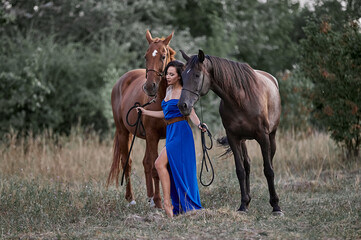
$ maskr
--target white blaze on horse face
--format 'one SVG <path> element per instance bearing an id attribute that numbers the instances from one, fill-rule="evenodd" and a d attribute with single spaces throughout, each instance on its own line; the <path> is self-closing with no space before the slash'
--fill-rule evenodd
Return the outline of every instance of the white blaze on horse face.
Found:
<path id="1" fill-rule="evenodd" d="M 158 52 L 157 50 L 154 50 L 152 54 L 153 57 L 155 57 Z"/>

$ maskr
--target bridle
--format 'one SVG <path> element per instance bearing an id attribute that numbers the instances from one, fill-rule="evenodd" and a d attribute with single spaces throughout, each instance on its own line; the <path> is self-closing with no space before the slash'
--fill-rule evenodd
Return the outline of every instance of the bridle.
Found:
<path id="1" fill-rule="evenodd" d="M 202 90 L 204 82 L 204 75 L 203 73 L 202 83 L 200 89 L 198 91 L 199 93 L 196 92 L 185 88 L 183 86 L 182 91 L 187 91 L 197 96 L 197 102 L 200 98 L 200 93 Z"/>
<path id="2" fill-rule="evenodd" d="M 146 68 L 146 80 L 147 78 L 148 72 L 155 72 L 156 75 L 160 77 L 163 77 L 164 75 L 163 71 L 164 71 L 166 61 L 167 62 L 169 53 L 169 49 L 167 45 L 166 49 L 167 51 L 166 57 L 167 55 L 167 58 L 164 59 L 162 66 L 162 72 L 156 71 L 158 70 L 150 69 Z"/>
<path id="3" fill-rule="evenodd" d="M 147 69 L 146 67 L 146 79 L 147 77 L 148 72 L 152 72 L 152 71 L 156 73 L 157 76 L 161 77 L 165 74 L 162 72 L 160 72 L 153 69 Z"/>

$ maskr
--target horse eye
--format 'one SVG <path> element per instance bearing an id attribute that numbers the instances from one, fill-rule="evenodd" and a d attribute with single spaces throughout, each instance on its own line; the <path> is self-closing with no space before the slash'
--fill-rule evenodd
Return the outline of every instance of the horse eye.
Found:
<path id="1" fill-rule="evenodd" d="M 198 74 L 194 75 L 198 78 L 201 76 Z"/>
<path id="2" fill-rule="evenodd" d="M 162 58 L 163 61 L 165 59 L 165 55 L 163 55 Z"/>

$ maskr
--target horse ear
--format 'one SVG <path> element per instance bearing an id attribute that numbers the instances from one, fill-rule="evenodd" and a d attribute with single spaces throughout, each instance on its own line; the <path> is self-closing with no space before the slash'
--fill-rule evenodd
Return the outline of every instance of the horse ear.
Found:
<path id="1" fill-rule="evenodd" d="M 205 61 L 205 56 L 203 51 L 200 49 L 199 48 L 198 58 L 199 62 L 203 63 L 204 59 Z"/>
<path id="2" fill-rule="evenodd" d="M 190 57 L 186 55 L 187 54 L 182 51 L 184 50 L 180 50 L 181 53 L 183 58 L 187 61 L 191 58 Z"/>
<path id="3" fill-rule="evenodd" d="M 173 36 L 174 32 L 174 30 L 164 41 L 163 39 L 163 43 L 166 45 L 168 45 Z"/>
<path id="4" fill-rule="evenodd" d="M 153 39 L 150 32 L 149 31 L 148 29 L 146 32 L 146 38 L 149 44 L 153 42 Z"/>

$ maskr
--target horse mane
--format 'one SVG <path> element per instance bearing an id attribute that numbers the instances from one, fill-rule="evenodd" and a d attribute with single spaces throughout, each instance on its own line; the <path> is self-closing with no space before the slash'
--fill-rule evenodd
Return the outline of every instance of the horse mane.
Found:
<path id="1" fill-rule="evenodd" d="M 168 48 L 170 56 L 170 61 L 172 61 L 176 60 L 175 57 L 176 51 L 174 50 L 168 45 Z"/>
<path id="2" fill-rule="evenodd" d="M 215 83 L 223 89 L 229 94 L 231 98 L 235 99 L 238 104 L 242 105 L 242 101 L 240 91 L 244 91 L 246 97 L 252 102 L 258 102 L 257 93 L 257 89 L 256 75 L 254 70 L 246 63 L 237 62 L 230 60 L 222 58 L 211 56 L 206 57 L 211 61 L 213 70 L 213 76 Z"/>
<path id="3" fill-rule="evenodd" d="M 166 94 L 166 90 L 168 86 L 165 75 L 164 73 L 159 84 L 158 94 L 161 99 L 164 99 Z M 177 52 L 168 45 L 168 52 L 169 62 L 176 60 L 175 56 Z M 157 37 L 152 40 L 156 43 L 162 41 L 166 38 L 162 37 L 162 38 Z"/>
<path id="4" fill-rule="evenodd" d="M 170 60 L 171 61 L 175 60 L 175 57 L 176 51 L 173 49 L 168 45 L 169 54 Z M 164 40 L 166 38 L 162 37 L 162 38 L 157 37 L 152 40 L 154 41 L 152 42 L 157 43 Z"/>

